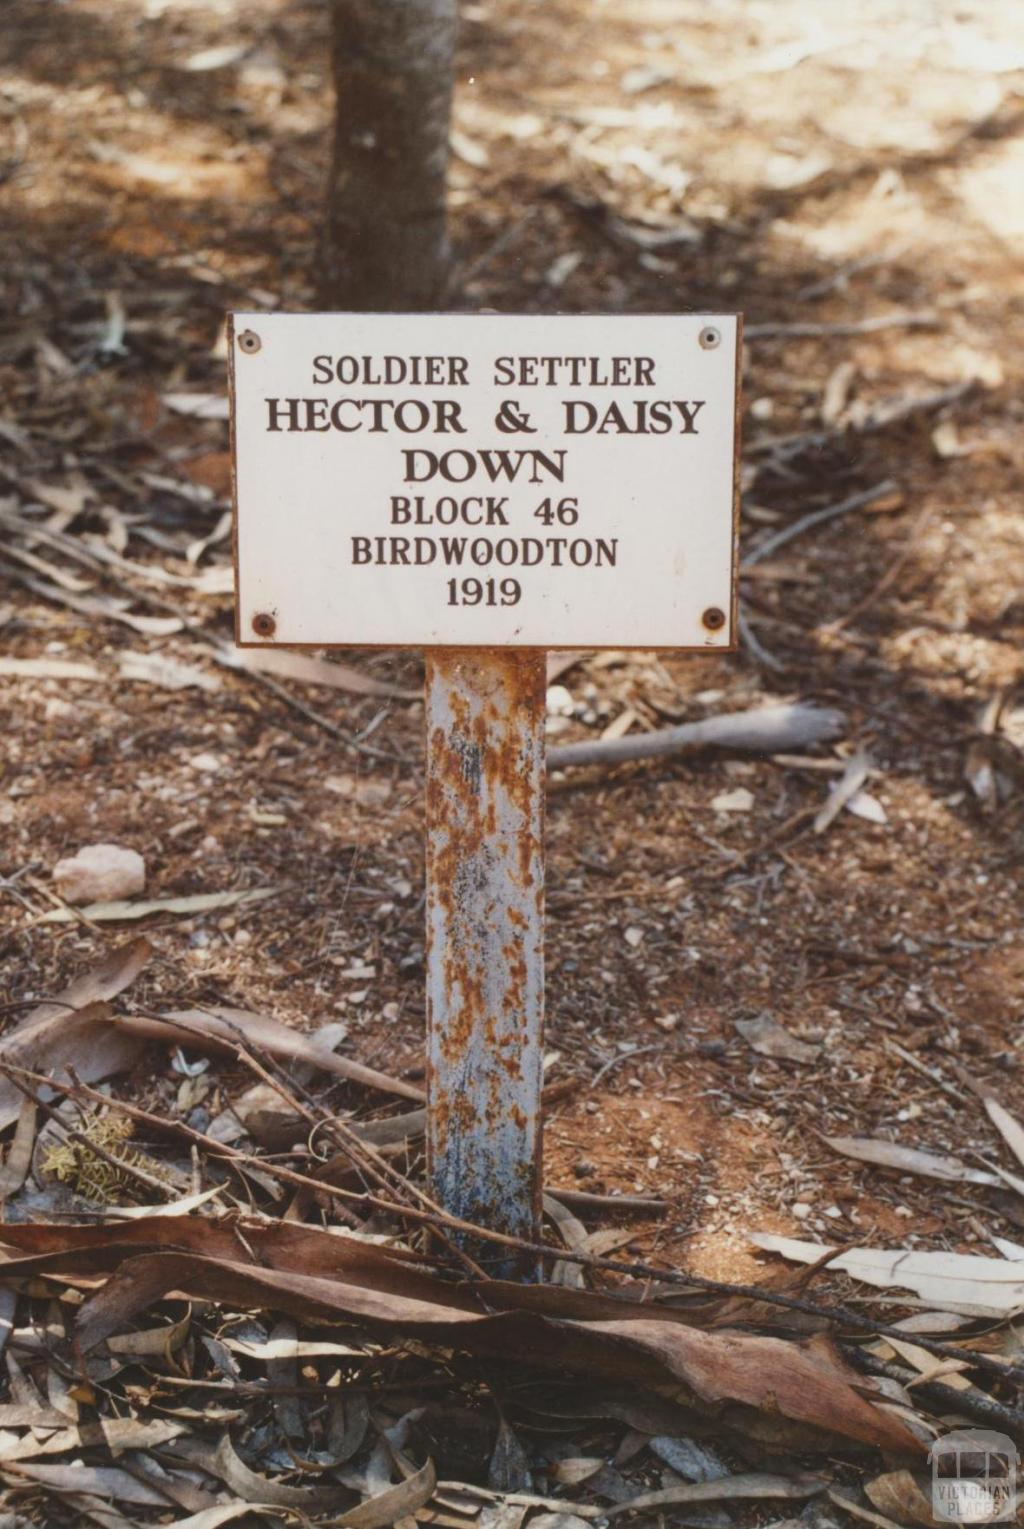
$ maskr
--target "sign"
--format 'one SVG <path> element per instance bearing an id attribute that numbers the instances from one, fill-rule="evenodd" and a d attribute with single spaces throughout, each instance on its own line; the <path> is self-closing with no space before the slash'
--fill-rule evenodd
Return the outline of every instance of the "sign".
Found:
<path id="1" fill-rule="evenodd" d="M 734 626 L 737 372 L 741 320 L 735 315 L 554 316 L 238 313 L 229 335 L 236 500 L 237 642 L 247 645 L 717 649 L 732 647 Z"/>

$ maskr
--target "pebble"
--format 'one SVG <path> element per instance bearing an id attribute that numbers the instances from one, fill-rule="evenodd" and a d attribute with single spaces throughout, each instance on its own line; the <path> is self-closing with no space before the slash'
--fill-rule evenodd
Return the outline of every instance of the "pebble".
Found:
<path id="1" fill-rule="evenodd" d="M 808 1204 L 804 1202 L 795 1202 L 791 1208 L 791 1212 L 795 1219 L 803 1221 L 807 1219 L 811 1212 L 812 1207 Z"/>
<path id="2" fill-rule="evenodd" d="M 110 844 L 98 844 L 83 847 L 73 856 L 58 860 L 52 873 L 57 892 L 67 902 L 74 905 L 113 901 L 131 897 L 144 891 L 146 875 L 145 862 L 137 851 Z"/>

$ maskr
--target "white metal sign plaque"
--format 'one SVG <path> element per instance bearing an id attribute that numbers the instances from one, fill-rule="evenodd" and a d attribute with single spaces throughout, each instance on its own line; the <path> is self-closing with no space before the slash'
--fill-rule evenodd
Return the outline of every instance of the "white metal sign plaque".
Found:
<path id="1" fill-rule="evenodd" d="M 734 627 L 736 402 L 740 320 L 735 315 L 569 316 L 340 314 L 278 315 L 239 313 L 230 336 L 236 500 L 237 638 L 242 645 L 723 648 L 732 645 Z"/>

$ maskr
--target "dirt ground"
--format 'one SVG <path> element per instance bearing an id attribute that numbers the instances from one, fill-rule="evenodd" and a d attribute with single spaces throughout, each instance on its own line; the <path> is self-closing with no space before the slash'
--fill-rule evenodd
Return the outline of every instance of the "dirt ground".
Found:
<path id="1" fill-rule="evenodd" d="M 670 1216 L 635 1224 L 634 1249 L 726 1279 L 759 1274 L 752 1230 L 853 1242 L 962 1248 L 1020 1234 L 1022 1203 L 974 1186 L 899 1179 L 836 1157 L 822 1135 L 870 1135 L 980 1161 L 999 1146 L 966 1076 L 1019 1107 L 1024 1008 L 1022 674 L 1024 526 L 1020 511 L 1024 329 L 1024 20 L 1008 3 L 768 0 L 482 0 L 464 5 L 451 184 L 457 305 L 535 312 L 743 309 L 749 327 L 744 384 L 744 552 L 813 511 L 893 480 L 869 506 L 811 529 L 749 570 L 741 587 L 750 641 L 727 658 L 605 652 L 559 676 L 551 740 L 593 737 L 629 710 L 634 732 L 793 696 L 842 708 L 843 741 L 797 761 L 707 755 L 555 779 L 549 806 L 548 1080 L 575 1084 L 547 1119 L 547 1182 L 668 1196 Z M 145 856 L 151 897 L 273 888 L 267 900 L 198 916 L 157 913 L 142 924 L 159 957 L 126 1001 L 163 1009 L 218 1003 L 259 1010 L 304 1030 L 342 1022 L 345 1052 L 415 1077 L 423 1051 L 422 704 L 280 679 L 276 692 L 215 660 L 229 636 L 227 422 L 183 412 L 179 395 L 223 396 L 226 310 L 313 307 L 329 116 L 327 6 L 307 0 L 6 0 L 0 90 L 4 216 L 0 337 L 0 505 L 5 533 L 0 631 L 3 658 L 78 662 L 91 678 L 0 677 L 0 876 L 5 1002 L 53 993 L 130 931 L 121 923 L 51 922 L 50 868 L 85 843 L 118 842 Z M 810 820 L 856 749 L 870 752 L 875 822 L 844 812 L 821 834 Z M 758 1055 L 735 1026 L 767 1013 L 812 1049 L 801 1062 Z M 375 681 L 416 691 L 419 653 L 334 654 Z M 183 1081 L 159 1049 L 120 1091 L 173 1108 Z M 207 1123 L 246 1080 L 217 1066 L 187 1096 L 192 1123 Z M 126 654 L 161 655 L 198 671 L 186 689 L 124 675 Z M 14 537 L 11 515 L 54 531 L 56 543 Z M 67 546 L 117 555 L 84 565 Z M 742 787 L 747 811 L 715 808 Z"/>

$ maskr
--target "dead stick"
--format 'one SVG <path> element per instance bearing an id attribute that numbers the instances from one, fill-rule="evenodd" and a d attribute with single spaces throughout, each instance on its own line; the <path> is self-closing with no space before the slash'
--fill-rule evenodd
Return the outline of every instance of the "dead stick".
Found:
<path id="1" fill-rule="evenodd" d="M 807 514 L 769 537 L 745 556 L 744 561 L 748 567 L 764 560 L 781 547 L 813 528 L 865 506 L 897 488 L 895 481 L 888 478 L 870 489 L 853 495 L 838 503 Z"/>
<path id="2" fill-rule="evenodd" d="M 747 710 L 619 739 L 577 743 L 549 749 L 547 759 L 549 769 L 561 769 L 571 766 L 606 764 L 671 755 L 688 748 L 718 747 L 772 753 L 794 747 L 804 747 L 831 739 L 838 735 L 845 721 L 843 714 L 833 709 L 797 703 Z"/>
<path id="3" fill-rule="evenodd" d="M 874 603 L 895 581 L 913 553 L 919 540 L 930 521 L 934 518 L 935 510 L 934 506 L 926 506 L 913 528 L 905 546 L 871 590 L 839 617 L 819 627 L 820 634 L 836 635 L 851 621 L 869 609 Z"/>
<path id="4" fill-rule="evenodd" d="M 937 312 L 926 310 L 875 316 L 863 320 L 819 323 L 804 321 L 744 325 L 743 335 L 744 341 L 777 338 L 799 338 L 850 337 L 878 332 L 893 328 L 933 328 L 940 322 Z"/>
<path id="5" fill-rule="evenodd" d="M 1017 1435 L 1024 1431 L 1024 1411 L 1006 1406 L 974 1387 L 956 1389 L 940 1382 L 920 1383 L 920 1377 L 904 1367 L 884 1361 L 852 1344 L 842 1344 L 842 1349 L 847 1358 L 865 1373 L 890 1379 L 905 1387 L 910 1384 L 915 1395 L 919 1396 L 938 1412 L 950 1414 L 965 1413 L 988 1425 L 1012 1428 Z"/>
<path id="6" fill-rule="evenodd" d="M 428 1226 L 441 1225 L 476 1239 L 567 1263 L 577 1263 L 586 1269 L 703 1290 L 712 1295 L 739 1297 L 830 1321 L 845 1327 L 905 1341 L 906 1333 L 888 1323 L 872 1323 L 846 1306 L 823 1306 L 753 1284 L 730 1284 L 674 1269 L 659 1269 L 655 1264 L 604 1258 L 515 1237 L 438 1212 L 424 1211 L 412 1205 L 397 1205 L 378 1196 L 334 1188 L 286 1168 L 264 1162 L 175 1121 L 167 1121 L 135 1105 L 118 1104 L 119 1111 L 162 1130 L 176 1130 L 221 1157 L 251 1165 L 284 1181 L 349 1204 L 353 1203 Z M 956 1359 L 1004 1380 L 1024 1385 L 1024 1365 L 1009 1364 L 915 1332 L 914 1340 L 922 1349 L 946 1359 Z M 10 1076 L 15 1072 L 47 1087 L 56 1087 L 64 1093 L 80 1093 L 109 1105 L 110 1098 L 83 1083 L 67 1084 L 0 1060 L 0 1071 Z"/>
<path id="7" fill-rule="evenodd" d="M 117 1158 L 97 1142 L 91 1140 L 83 1133 L 69 1126 L 54 1107 L 34 1093 L 8 1072 L 11 1083 L 56 1125 L 65 1139 L 75 1143 L 104 1162 L 116 1171 L 134 1179 L 150 1191 L 158 1193 L 167 1201 L 177 1199 L 180 1191 L 174 1186 L 152 1175 L 135 1165 Z M 117 1114 L 118 1106 L 106 1099 L 107 1105 Z"/>
<path id="8" fill-rule="evenodd" d="M 433 1227 L 439 1223 L 466 1236 L 562 1262 L 569 1262 L 598 1271 L 696 1289 L 717 1295 L 744 1298 L 823 1319 L 862 1332 L 866 1331 L 906 1341 L 906 1332 L 889 1324 L 872 1322 L 845 1306 L 824 1306 L 758 1286 L 732 1284 L 681 1271 L 666 1269 L 640 1261 L 617 1261 L 492 1231 L 441 1212 L 434 1213 L 384 1200 L 377 1196 L 336 1189 L 303 1175 L 240 1152 L 179 1123 L 167 1121 L 137 1107 L 119 1103 L 118 1109 L 159 1129 L 177 1131 L 222 1157 L 250 1164 L 272 1176 L 345 1202 L 354 1203 Z M 1000 1378 L 1024 1385 L 1024 1366 L 1004 1362 L 917 1334 L 914 1342 L 928 1351 L 984 1370 Z M 55 1087 L 66 1094 L 82 1093 L 109 1106 L 110 1098 L 80 1082 L 70 1085 L 0 1061 L 0 1074 L 17 1073 L 47 1087 Z"/>
<path id="9" fill-rule="evenodd" d="M 655 1215 L 663 1213 L 669 1208 L 670 1202 L 666 1199 L 654 1196 L 602 1194 L 570 1188 L 549 1186 L 546 1192 L 554 1196 L 567 1206 L 580 1210 L 619 1211 Z"/>
<path id="10" fill-rule="evenodd" d="M 318 1107 L 308 1108 L 284 1082 L 277 1079 L 251 1055 L 247 1046 L 240 1044 L 236 1049 L 237 1057 L 278 1093 L 282 1100 L 315 1128 L 323 1126 L 331 1132 L 337 1144 L 356 1170 L 388 1190 L 409 1200 L 418 1201 L 431 1210 L 440 1209 L 431 1199 L 379 1153 L 374 1145 L 358 1137 L 344 1122 Z M 486 1278 L 485 1273 L 472 1258 L 439 1230 L 438 1235 L 450 1254 L 456 1258 L 473 1278 Z M 240 1031 L 228 1021 L 229 1028 Z"/>

